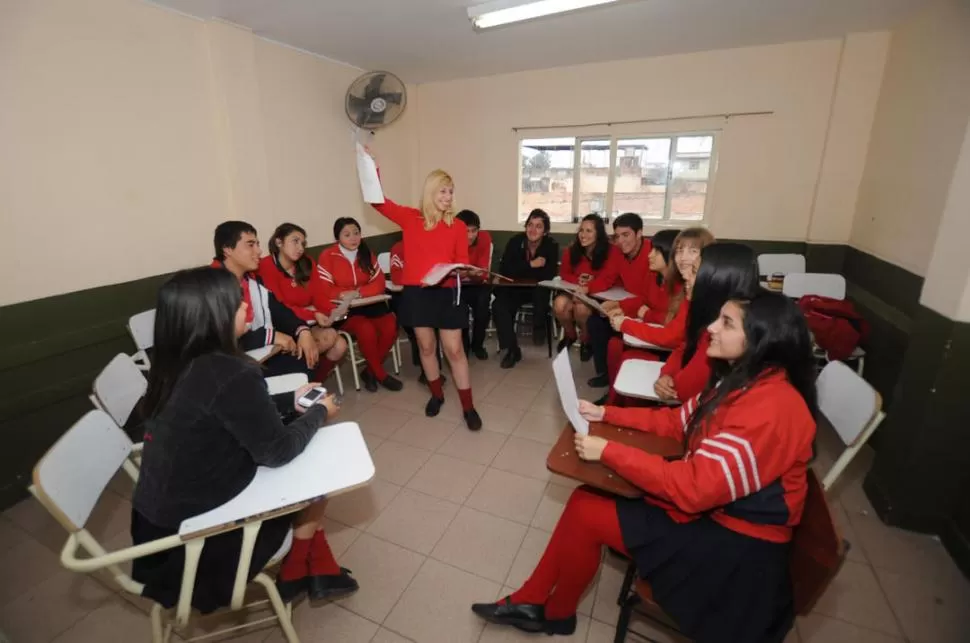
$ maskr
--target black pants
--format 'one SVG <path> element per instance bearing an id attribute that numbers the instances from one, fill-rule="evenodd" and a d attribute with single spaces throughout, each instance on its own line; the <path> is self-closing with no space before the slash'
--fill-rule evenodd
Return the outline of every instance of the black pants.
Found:
<path id="1" fill-rule="evenodd" d="M 616 334 L 613 330 L 608 318 L 594 313 L 588 318 L 587 325 L 587 330 L 592 351 L 594 366 L 597 375 L 606 375 L 608 371 L 607 364 L 607 360 L 608 344 L 611 337 Z"/>
<path id="2" fill-rule="evenodd" d="M 542 333 L 546 328 L 548 322 L 550 305 L 548 289 L 540 287 L 525 287 L 508 286 L 495 288 L 495 303 L 492 311 L 498 336 L 500 349 L 507 349 L 518 348 L 518 344 L 515 331 L 515 315 L 524 304 L 531 303 L 533 307 L 533 322 L 534 332 L 539 328 Z"/>
<path id="3" fill-rule="evenodd" d="M 467 354 L 470 348 L 483 348 L 491 312 L 490 311 L 491 287 L 486 285 L 462 287 L 461 296 L 469 305 L 472 317 L 471 329 L 466 328 L 462 330 L 463 343 Z"/>

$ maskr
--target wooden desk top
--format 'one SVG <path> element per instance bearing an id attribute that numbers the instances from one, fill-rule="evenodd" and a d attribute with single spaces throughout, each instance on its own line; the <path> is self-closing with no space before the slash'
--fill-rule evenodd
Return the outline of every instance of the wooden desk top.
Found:
<path id="1" fill-rule="evenodd" d="M 551 450 L 547 458 L 547 468 L 553 472 L 582 482 L 595 488 L 628 498 L 635 498 L 643 496 L 644 492 L 621 477 L 608 467 L 600 462 L 588 462 L 579 458 L 574 447 L 574 428 L 567 422 L 556 444 Z M 626 429 L 600 422 L 591 422 L 589 434 L 631 446 L 650 453 L 666 457 L 679 456 L 684 452 L 679 441 L 636 430 Z"/>

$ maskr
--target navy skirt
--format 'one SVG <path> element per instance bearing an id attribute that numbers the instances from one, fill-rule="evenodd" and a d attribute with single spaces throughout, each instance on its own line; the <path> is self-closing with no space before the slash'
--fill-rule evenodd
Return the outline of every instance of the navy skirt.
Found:
<path id="1" fill-rule="evenodd" d="M 794 623 L 793 597 L 789 568 L 789 544 L 769 542 L 734 532 L 706 517 L 684 524 L 674 522 L 663 509 L 636 499 L 617 499 L 617 510 L 624 542 L 633 558 L 640 576 L 650 584 L 656 601 L 686 635 L 698 643 L 782 643 Z"/>
<path id="2" fill-rule="evenodd" d="M 398 311 L 398 323 L 405 328 L 463 329 L 468 327 L 469 315 L 469 305 L 463 300 L 459 301 L 457 288 L 434 286 L 429 287 L 413 286 L 405 286 L 401 294 Z"/>

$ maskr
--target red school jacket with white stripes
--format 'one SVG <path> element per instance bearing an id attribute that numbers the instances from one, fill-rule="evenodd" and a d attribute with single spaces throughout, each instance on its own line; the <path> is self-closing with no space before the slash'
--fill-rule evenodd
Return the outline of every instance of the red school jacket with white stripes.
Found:
<path id="1" fill-rule="evenodd" d="M 354 290 L 358 290 L 361 297 L 367 297 L 383 294 L 385 290 L 385 277 L 378 264 L 376 256 L 372 257 L 373 264 L 369 273 L 361 267 L 359 259 L 352 262 L 343 255 L 337 243 L 323 251 L 319 256 L 317 268 L 321 281 L 320 296 L 327 301 L 338 299 L 343 292 Z M 317 303 L 321 305 L 325 302 L 317 300 Z"/>
<path id="2" fill-rule="evenodd" d="M 665 509 L 670 517 L 677 522 L 688 522 L 706 514 L 724 527 L 749 536 L 773 542 L 786 542 L 791 539 L 792 529 L 800 520 L 807 490 L 806 472 L 811 456 L 816 424 L 804 401 L 782 371 L 765 372 L 748 388 L 727 398 L 691 436 L 686 454 L 679 460 L 670 462 L 661 457 L 611 441 L 603 452 L 601 461 L 648 494 L 644 500 Z M 660 409 L 607 407 L 604 420 L 609 423 L 683 440 L 685 427 L 701 396 L 697 396 L 678 408 Z"/>

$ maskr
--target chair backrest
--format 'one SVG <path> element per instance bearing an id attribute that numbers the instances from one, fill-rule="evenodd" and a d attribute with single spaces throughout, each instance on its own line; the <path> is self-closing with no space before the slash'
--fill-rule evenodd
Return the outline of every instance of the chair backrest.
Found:
<path id="1" fill-rule="evenodd" d="M 132 316 L 129 320 L 128 325 L 128 329 L 138 349 L 143 351 L 147 349 L 152 348 L 154 340 L 155 308 Z"/>
<path id="2" fill-rule="evenodd" d="M 775 274 L 806 273 L 806 263 L 804 255 L 798 254 L 762 254 L 758 256 L 759 275 L 771 276 Z"/>
<path id="3" fill-rule="evenodd" d="M 389 276 L 391 271 L 390 260 L 390 252 L 381 252 L 377 258 L 379 267 L 385 274 Z"/>
<path id="4" fill-rule="evenodd" d="M 107 413 L 101 410 L 91 410 L 75 423 L 42 457 L 35 467 L 33 473 L 34 493 L 64 528 L 73 533 L 85 526 L 99 498 L 111 479 L 121 467 L 132 451 L 132 442 Z"/>
<path id="5" fill-rule="evenodd" d="M 785 276 L 783 284 L 783 294 L 795 299 L 808 295 L 817 295 L 840 300 L 845 299 L 846 287 L 845 279 L 842 275 L 826 273 L 791 273 Z"/>
<path id="6" fill-rule="evenodd" d="M 821 485 L 813 470 L 809 468 L 807 472 L 808 488 L 800 524 L 794 529 L 790 552 L 790 570 L 793 588 L 795 613 L 801 615 L 808 614 L 839 571 L 845 556 L 845 545 L 838 531 Z"/>
<path id="7" fill-rule="evenodd" d="M 882 402 L 880 394 L 854 370 L 841 361 L 831 361 L 823 369 L 817 379 L 818 402 L 821 411 L 832 425 L 842 440 L 847 445 L 852 445 L 881 410 Z"/>
<path id="8" fill-rule="evenodd" d="M 137 403 L 144 395 L 147 389 L 147 381 L 143 373 L 127 354 L 121 353 L 113 358 L 97 377 L 94 382 L 94 396 L 99 407 L 107 412 L 119 427 L 124 427 Z"/>

